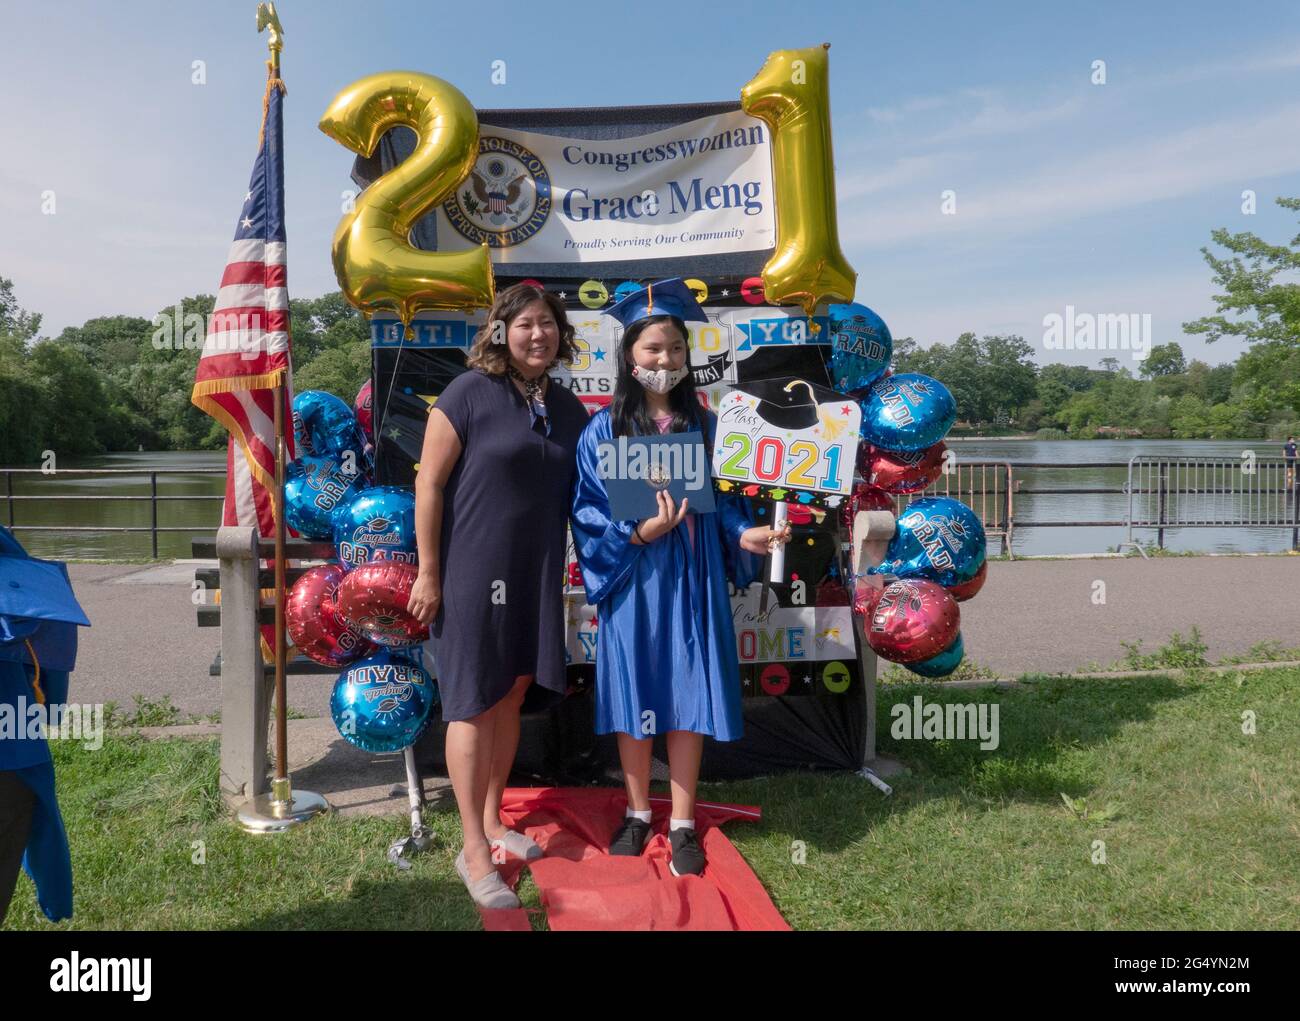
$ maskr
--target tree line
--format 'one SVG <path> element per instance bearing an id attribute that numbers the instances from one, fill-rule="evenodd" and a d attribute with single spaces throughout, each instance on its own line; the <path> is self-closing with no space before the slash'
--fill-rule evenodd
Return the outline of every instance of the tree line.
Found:
<path id="1" fill-rule="evenodd" d="M 1153 346 L 1144 360 L 1129 366 L 1116 357 L 1102 357 L 1096 367 L 1034 362 L 1034 347 L 1019 336 L 961 334 L 953 343 L 922 346 L 907 336 L 895 341 L 893 369 L 926 373 L 944 382 L 955 396 L 961 421 L 972 428 L 1066 437 L 1141 436 L 1151 438 L 1282 438 L 1300 432 L 1300 284 L 1290 280 L 1300 268 L 1300 235 L 1285 244 L 1268 243 L 1252 233 L 1218 229 L 1210 237 L 1227 255 L 1201 249 L 1216 286 L 1216 314 L 1184 324 L 1183 331 L 1215 341 L 1227 336 L 1243 339 L 1247 349 L 1233 362 L 1212 366 L 1196 358 L 1189 362 L 1177 341 Z M 189 403 L 204 322 L 213 309 L 213 295 L 192 295 L 150 319 L 127 316 L 98 317 L 51 337 L 40 337 L 41 314 L 21 309 L 11 281 L 0 276 L 0 464 L 33 465 L 46 449 L 73 457 L 110 451 L 220 449 L 225 443 L 224 429 Z M 322 389 L 351 400 L 370 372 L 370 348 L 367 322 L 337 291 L 315 299 L 291 299 L 295 390 Z M 1300 213 L 1300 198 L 1277 198 L 1279 206 Z M 200 325 L 191 341 L 182 328 L 190 319 Z"/>
<path id="2" fill-rule="evenodd" d="M 64 457 L 78 457 L 110 451 L 223 449 L 226 442 L 225 428 L 192 405 L 190 399 L 204 329 L 185 330 L 185 323 L 205 324 L 216 300 L 213 295 L 189 296 L 151 319 L 129 316 L 98 317 L 65 329 L 55 338 L 39 337 L 41 315 L 20 309 L 11 281 L 0 277 L 0 464 L 30 466 L 39 463 L 46 449 Z M 290 299 L 295 390 L 324 389 L 351 401 L 370 372 L 369 330 L 365 319 L 336 292 L 313 299 Z"/>

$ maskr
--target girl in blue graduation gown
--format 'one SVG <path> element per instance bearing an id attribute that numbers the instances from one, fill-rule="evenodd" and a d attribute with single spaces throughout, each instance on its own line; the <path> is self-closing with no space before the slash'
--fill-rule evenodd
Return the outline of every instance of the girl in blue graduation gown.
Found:
<path id="1" fill-rule="evenodd" d="M 715 514 L 687 514 L 689 499 L 678 506 L 666 492 L 659 492 L 659 513 L 641 520 L 612 520 L 605 484 L 599 472 L 599 445 L 620 436 L 699 431 L 711 453 L 717 417 L 700 405 L 690 373 L 686 321 L 707 321 L 688 288 L 678 280 L 661 282 L 627 297 L 608 311 L 624 324 L 612 405 L 593 416 L 578 443 L 576 484 L 571 528 L 589 602 L 597 608 L 596 732 L 617 734 L 629 805 L 624 823 L 611 839 L 611 854 L 639 855 L 650 838 L 649 777 L 653 736 L 666 734 L 673 804 L 669 836 L 674 874 L 698 874 L 706 864 L 694 830 L 695 793 L 704 735 L 729 742 L 742 734 L 741 690 L 728 580 L 741 588 L 751 583 L 772 543 L 788 541 L 789 529 L 779 535 L 767 526 L 755 526 L 747 499 L 717 493 Z"/>

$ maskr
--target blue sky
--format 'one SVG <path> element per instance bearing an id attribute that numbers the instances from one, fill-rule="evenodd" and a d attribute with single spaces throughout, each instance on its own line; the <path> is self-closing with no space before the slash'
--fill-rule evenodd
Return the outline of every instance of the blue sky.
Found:
<path id="1" fill-rule="evenodd" d="M 653 10 L 617 3 L 344 3 L 285 0 L 277 5 L 285 28 L 287 195 L 291 294 L 311 297 L 335 288 L 328 253 L 352 156 L 315 127 L 331 98 L 355 78 L 384 69 L 416 69 L 448 79 L 481 108 L 646 104 L 735 98 L 771 50 L 829 42 L 840 232 L 844 251 L 859 274 L 857 298 L 883 315 L 895 335 L 949 343 L 960 331 L 1020 333 L 1037 347 L 1039 359 L 1092 364 L 1109 352 L 1048 352 L 1042 344 L 1043 316 L 1065 311 L 1151 314 L 1155 343 L 1179 339 L 1188 353 L 1216 363 L 1236 357 L 1237 344 L 1182 337 L 1181 322 L 1212 311 L 1210 275 L 1198 251 L 1220 225 L 1282 242 L 1296 234 L 1295 218 L 1272 204 L 1276 195 L 1300 195 L 1300 8 L 1291 3 L 1060 4 L 848 3 L 657 4 Z M 184 294 L 215 291 L 254 154 L 263 80 L 264 38 L 255 34 L 253 2 L 63 3 L 46 7 L 0 0 L 0 96 L 4 96 L 4 158 L 0 160 L 0 276 L 13 278 L 21 305 L 44 314 L 46 334 L 104 313 L 148 316 Z M 941 194 L 956 191 L 957 215 L 941 215 Z M 1241 213 L 1246 188 L 1258 193 L 1257 215 Z M 494 60 L 506 60 L 507 84 L 490 82 Z M 1106 85 L 1091 84 L 1094 60 L 1106 61 Z M 205 61 L 206 85 L 191 84 L 194 60 Z M 40 211 L 45 191 L 55 192 L 56 214 Z"/>

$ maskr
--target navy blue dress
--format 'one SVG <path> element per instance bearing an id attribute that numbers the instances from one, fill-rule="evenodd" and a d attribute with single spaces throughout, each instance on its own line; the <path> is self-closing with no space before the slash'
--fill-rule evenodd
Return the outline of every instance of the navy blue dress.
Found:
<path id="1" fill-rule="evenodd" d="M 574 481 L 577 441 L 589 417 L 581 402 L 563 385 L 551 380 L 544 395 L 548 418 L 535 417 L 529 402 L 508 378 L 470 369 L 450 382 L 433 406 L 447 416 L 463 447 L 445 488 L 440 542 L 441 608 L 433 623 L 430 642 L 445 721 L 466 720 L 490 709 L 509 692 L 518 676 L 533 675 L 537 684 L 561 696 L 566 690 L 563 588 L 566 574 L 566 527 Z"/>

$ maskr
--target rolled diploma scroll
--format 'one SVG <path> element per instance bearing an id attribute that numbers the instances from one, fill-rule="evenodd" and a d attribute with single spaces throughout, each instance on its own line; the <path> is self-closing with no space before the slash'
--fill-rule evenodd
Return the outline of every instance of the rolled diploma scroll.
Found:
<path id="1" fill-rule="evenodd" d="M 771 551 L 771 565 L 769 581 L 773 584 L 780 584 L 784 582 L 785 570 L 784 564 L 785 554 L 785 543 L 778 543 Z M 780 534 L 787 525 L 787 502 L 778 500 L 774 505 L 774 518 L 772 528 L 775 533 Z"/>

